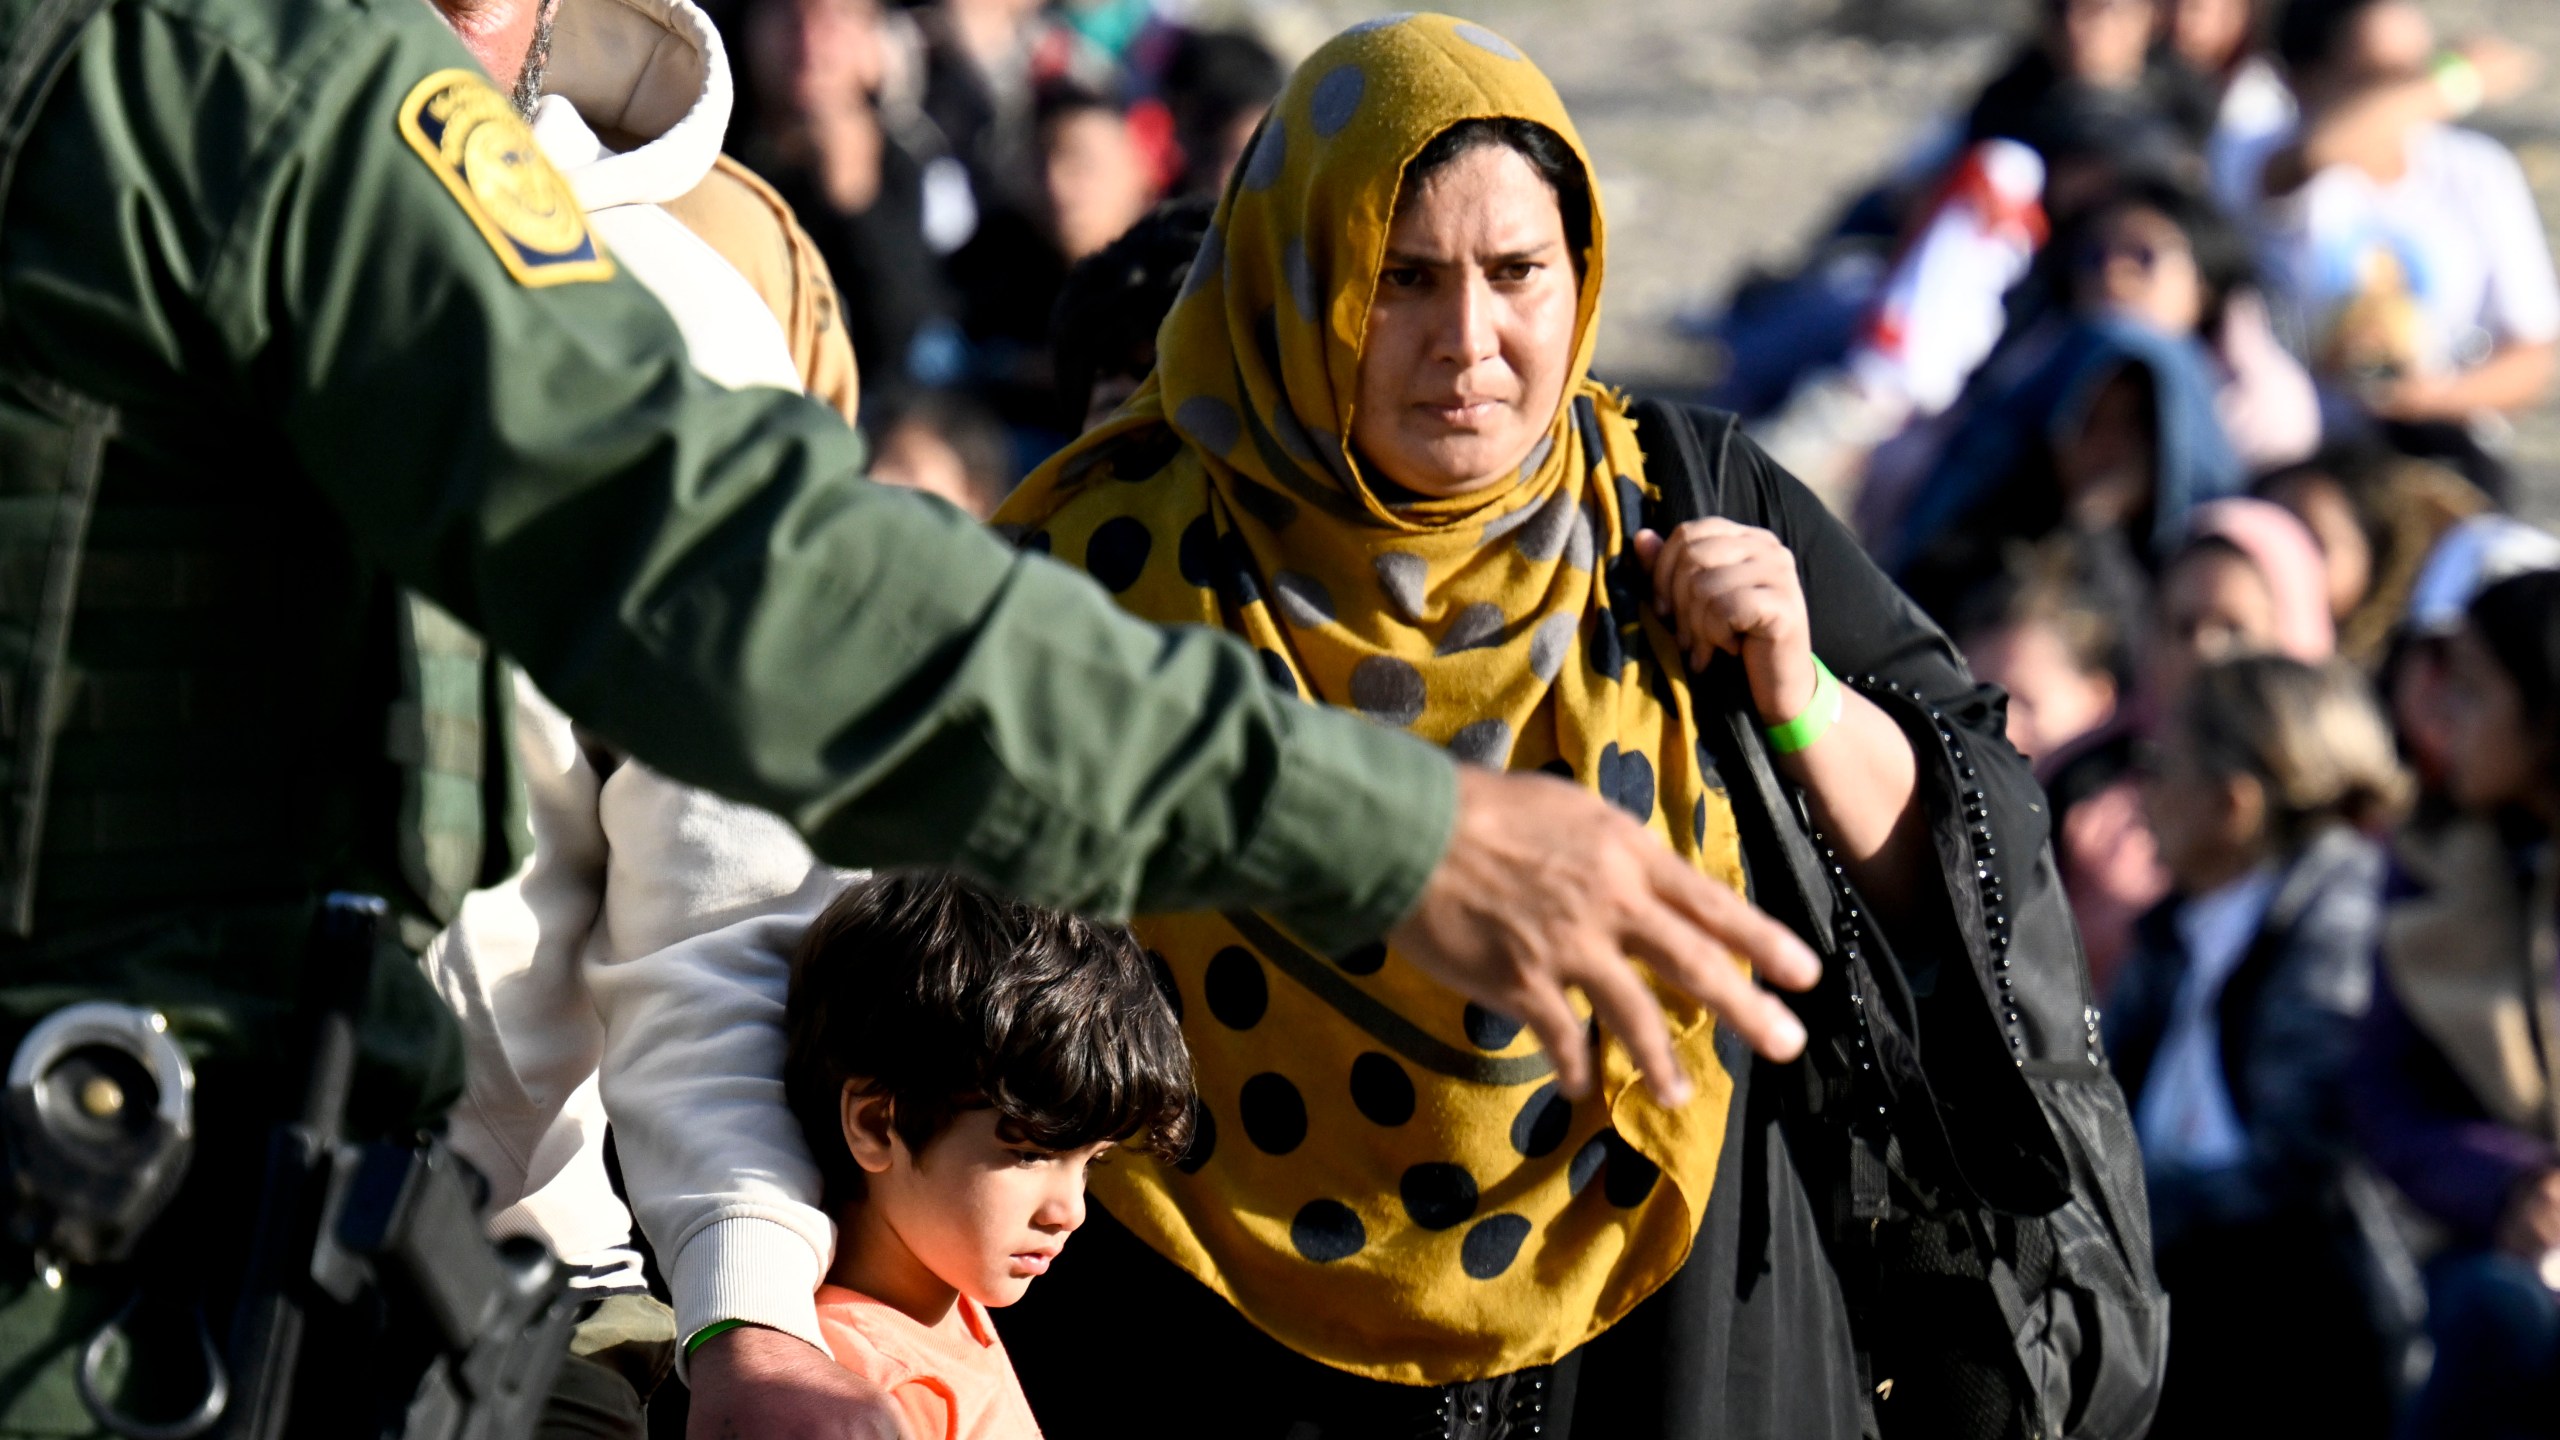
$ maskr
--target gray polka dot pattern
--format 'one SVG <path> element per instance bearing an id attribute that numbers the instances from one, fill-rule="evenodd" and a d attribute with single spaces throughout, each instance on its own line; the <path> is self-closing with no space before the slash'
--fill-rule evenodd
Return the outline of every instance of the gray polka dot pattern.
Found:
<path id="1" fill-rule="evenodd" d="M 1243 182 L 1246 188 L 1257 192 L 1267 190 L 1280 179 L 1287 160 L 1287 128 L 1282 116 L 1275 110 L 1267 118 L 1261 135 L 1245 167 Z"/>
<path id="2" fill-rule="evenodd" d="M 1532 504 L 1510 512 L 1487 523 L 1482 536 L 1482 544 L 1489 546 L 1511 534 L 1537 517 L 1542 511 L 1542 505 Z"/>
<path id="3" fill-rule="evenodd" d="M 1391 656 L 1373 656 L 1360 662 L 1353 670 L 1350 685 L 1352 706 L 1385 724 L 1407 726 L 1422 714 L 1427 701 L 1423 676 L 1412 664 Z"/>
<path id="4" fill-rule="evenodd" d="M 1533 477 L 1551 454 L 1555 446 L 1554 436 L 1548 435 L 1542 437 L 1524 459 L 1519 467 L 1518 478 L 1524 482 Z"/>
<path id="5" fill-rule="evenodd" d="M 1392 13 L 1355 24 L 1344 31 L 1345 35 L 1359 35 L 1397 26 L 1413 18 L 1416 12 L 1406 11 Z"/>
<path id="6" fill-rule="evenodd" d="M 1386 552 L 1374 557 L 1373 566 L 1391 607 L 1406 621 L 1418 623 L 1423 617 L 1426 600 L 1427 563 L 1422 556 L 1403 552 Z"/>
<path id="7" fill-rule="evenodd" d="M 1232 450 L 1242 436 L 1242 421 L 1231 405 L 1215 396 L 1197 395 L 1181 403 L 1174 416 L 1176 426 L 1212 453 L 1223 456 Z"/>
<path id="8" fill-rule="evenodd" d="M 1499 643 L 1505 624 L 1505 617 L 1499 606 L 1489 602 L 1479 602 L 1467 606 L 1452 623 L 1437 649 L 1437 655 L 1446 656 Z"/>
<path id="9" fill-rule="evenodd" d="M 1329 139 L 1341 132 L 1355 115 L 1365 91 L 1365 73 L 1355 64 L 1344 64 L 1329 72 L 1318 81 L 1310 97 L 1310 119 L 1318 138 Z"/>
<path id="10" fill-rule="evenodd" d="M 1222 272 L 1225 255 L 1225 240 L 1222 232 L 1213 222 L 1206 230 L 1180 291 L 1179 299 L 1188 299 L 1205 286 L 1210 279 Z"/>
<path id="11" fill-rule="evenodd" d="M 1302 320 L 1312 323 L 1316 320 L 1320 294 L 1309 254 L 1302 238 L 1291 238 L 1284 249 L 1284 270 L 1292 299 Z"/>
<path id="12" fill-rule="evenodd" d="M 1336 481 L 1347 488 L 1354 487 L 1356 482 L 1345 454 L 1345 448 L 1340 437 L 1327 429 L 1316 427 L 1310 429 L 1310 439 L 1317 449 L 1319 461 Z"/>
<path id="13" fill-rule="evenodd" d="M 1578 510 L 1566 542 L 1565 563 L 1576 570 L 1591 571 L 1596 563 L 1596 519 L 1588 504 Z"/>
<path id="14" fill-rule="evenodd" d="M 1520 60 L 1525 58 L 1519 50 L 1496 33 L 1475 24 L 1461 22 L 1453 28 L 1458 36 L 1481 49 L 1505 59 Z"/>
<path id="15" fill-rule="evenodd" d="M 1284 407 L 1273 416 L 1272 434 L 1284 452 L 1299 463 L 1314 463 L 1317 459 L 1313 444 L 1293 412 Z"/>
<path id="16" fill-rule="evenodd" d="M 1272 579 L 1276 605 L 1291 623 L 1302 628 L 1317 628 L 1333 622 L 1337 613 L 1333 598 L 1321 582 L 1300 572 L 1282 571 Z"/>
<path id="17" fill-rule="evenodd" d="M 1540 506 L 1529 523 L 1521 528 L 1517 541 L 1520 552 L 1533 561 L 1545 562 L 1553 560 L 1562 553 L 1579 512 L 1566 493 L 1559 491 Z"/>
<path id="18" fill-rule="evenodd" d="M 1530 664 L 1534 674 L 1542 681 L 1552 682 L 1560 672 L 1568 655 L 1578 627 L 1577 617 L 1568 613 L 1557 613 L 1544 619 L 1533 634 L 1530 649 Z"/>
<path id="19" fill-rule="evenodd" d="M 1458 759 L 1490 769 L 1500 770 L 1506 767 L 1513 745 L 1513 735 L 1508 723 L 1498 718 L 1470 724 L 1452 737 L 1447 747 Z"/>

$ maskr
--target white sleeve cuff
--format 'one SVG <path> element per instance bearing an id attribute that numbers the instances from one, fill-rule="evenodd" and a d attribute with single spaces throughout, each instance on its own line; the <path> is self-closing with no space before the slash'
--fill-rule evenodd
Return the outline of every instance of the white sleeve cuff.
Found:
<path id="1" fill-rule="evenodd" d="M 723 1320 L 741 1321 L 785 1332 L 827 1352 L 815 1312 L 814 1295 L 824 1276 L 825 1257 L 812 1249 L 809 1240 L 787 1224 L 751 1216 L 732 1216 L 704 1227 L 685 1243 L 667 1271 L 675 1307 L 679 1340 L 689 1342 L 702 1328 Z"/>

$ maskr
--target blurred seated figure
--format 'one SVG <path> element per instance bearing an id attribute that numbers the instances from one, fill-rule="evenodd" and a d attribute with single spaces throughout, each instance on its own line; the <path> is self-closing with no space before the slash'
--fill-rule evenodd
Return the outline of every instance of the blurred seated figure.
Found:
<path id="1" fill-rule="evenodd" d="M 2521 574 L 2560 569 L 2560 536 L 2500 513 L 2489 512 L 2457 522 L 2429 551 L 2411 588 L 2405 615 L 2389 646 L 2381 678 L 2402 748 L 2420 785 L 2418 819 L 2440 818 L 2454 807 L 2448 797 L 2452 760 L 2444 699 L 2452 639 L 2462 631 L 2471 601 L 2492 585 Z"/>
<path id="2" fill-rule="evenodd" d="M 1174 138 L 1183 162 L 1177 193 L 1215 200 L 1244 154 L 1256 130 L 1286 81 L 1286 68 L 1269 47 L 1249 32 L 1238 30 L 1195 30 L 1185 32 L 1172 48 L 1160 80 L 1162 99 L 1170 114 Z"/>
<path id="3" fill-rule="evenodd" d="M 2365 832 L 2390 817 L 2406 790 L 2387 727 L 2360 674 L 2262 655 L 2205 667 L 2161 729 L 2143 800 L 2175 890 L 2143 919 L 2105 1014 L 2105 1041 L 2133 1110 L 2144 1156 L 2156 1257 L 2177 1313 L 2156 1433 L 2188 1440 L 2292 1433 L 2341 1440 L 2389 1435 L 2398 1352 L 2415 1320 L 2416 1299 L 2370 1284 L 2379 1264 L 2407 1265 L 2401 1243 L 2375 1208 L 2347 1193 L 2373 1184 L 2349 1163 L 2348 1125 L 2340 1093 L 2371 992 L 2371 958 L 2381 922 L 2382 851 Z"/>
<path id="4" fill-rule="evenodd" d="M 2211 663 L 2252 654 L 2275 653 L 2317 665 L 2335 653 L 2324 571 L 2315 540 L 2289 513 L 2264 501 L 2230 498 L 2198 507 L 2186 541 L 2161 571 L 2141 658 L 2142 684 L 2132 704 L 2122 707 L 2115 721 L 2042 765 L 2052 808 L 2058 868 L 2072 902 L 2097 990 L 2103 994 L 2131 941 L 2135 921 L 2168 893 L 2171 883 L 2139 799 L 2139 752 L 2163 718 L 2177 714 L 2195 674 Z"/>
<path id="5" fill-rule="evenodd" d="M 979 211 L 1034 215 L 1042 209 L 1038 103 L 1043 92 L 1063 84 L 1105 94 L 1117 92 L 1119 76 L 1110 56 L 1049 12 L 1042 0 L 928 0 L 911 11 L 917 36 L 918 104 L 949 141 L 966 170 Z"/>
<path id="6" fill-rule="evenodd" d="M 2209 452 L 2217 439 L 2229 442 L 2211 484 L 2216 492 L 2236 482 L 2226 464 L 2243 471 L 2301 460 L 2317 446 L 2319 409 L 2310 379 L 2276 340 L 2256 292 L 2245 242 L 2200 193 L 2165 179 L 2135 178 L 2086 206 L 2044 253 L 2036 272 L 2010 299 L 2010 331 L 1960 403 L 1934 423 L 1916 427 L 1878 451 L 1860 500 L 1859 521 L 1869 535 L 1917 540 L 1911 529 L 1947 500 L 1930 489 L 1946 484 L 1946 465 L 1961 454 L 2013 448 L 1967 433 L 1987 414 L 1998 414 L 2012 397 L 2053 379 L 2051 367 L 2073 363 L 2073 327 L 2082 323 L 2133 326 L 2174 343 L 2148 347 L 2159 353 L 2188 352 L 2176 369 L 2197 371 L 2211 393 L 2205 411 L 2189 410 Z"/>
<path id="7" fill-rule="evenodd" d="M 2047 759 L 2112 720 L 2126 691 L 2130 662 L 2121 605 L 2087 569 L 2080 551 L 2062 536 L 2041 545 L 2014 548 L 2002 572 L 1973 593 L 1960 608 L 1952 632 L 1976 677 L 2008 692 L 2006 733 L 2013 747 L 2031 760 Z"/>
<path id="8" fill-rule="evenodd" d="M 2404 1434 L 2414 1440 L 2517 1440 L 2560 1433 L 2560 1112 L 2560 1071 L 2555 1071 L 2555 877 L 2560 871 L 2553 835 L 2560 804 L 2560 574 L 2536 572 L 2502 581 L 2479 595 L 2450 646 L 2441 707 L 2452 814 L 2435 824 L 2413 825 L 2397 839 L 2381 946 L 2381 979 L 2346 1086 L 2357 1135 L 2376 1166 L 2451 1236 L 2426 1276 L 2435 1361 Z"/>
<path id="9" fill-rule="evenodd" d="M 2181 129 L 2189 143 L 2201 143 L 2213 122 L 2216 96 L 2170 48 L 2159 44 L 2177 0 L 2041 0 L 2038 33 L 1981 91 L 1965 116 L 1963 139 L 1968 144 L 1996 138 L 2026 139 L 2035 113 L 2058 92 L 2076 89 L 2132 95 Z"/>
<path id="10" fill-rule="evenodd" d="M 1851 204 L 1794 275 L 1757 274 L 1740 285 L 1723 313 L 1681 320 L 1681 329 L 1707 346 L 1711 403 L 1768 421 L 1754 432 L 1844 514 L 1866 451 L 1912 422 L 1944 410 L 2002 332 L 2001 297 L 2021 276 L 2053 227 L 2128 173 L 2194 169 L 2195 132 L 2175 119 L 2146 82 L 2121 83 L 2121 13 L 2102 8 L 2086 43 L 2070 43 L 2063 8 L 2049 9 L 2045 44 L 2073 57 L 2042 84 L 2004 92 L 1999 119 L 1976 136 L 1963 119 L 1948 119 L 1875 189 Z"/>
<path id="11" fill-rule="evenodd" d="M 2266 9 L 2258 0 L 2167 0 L 2165 35 L 2169 50 L 2202 80 L 2214 102 L 2212 125 L 2202 147 L 2209 195 L 2236 221 L 2255 213 L 2259 196 L 2257 176 L 2245 167 L 2263 161 L 2270 140 L 2294 126 L 2299 108 L 2265 45 Z"/>
<path id="12" fill-rule="evenodd" d="M 1945 615 L 1974 578 L 1991 571 L 2008 543 L 2070 530 L 2119 551 L 2124 561 L 2147 572 L 2183 537 L 2193 505 L 2237 489 L 2244 473 L 2216 418 L 2210 360 L 2192 339 L 2165 335 L 2140 321 L 2069 317 L 1997 359 L 1978 378 L 1947 448 L 1929 469 L 1898 519 L 1861 515 L 1887 569 L 1930 612 Z"/>
<path id="13" fill-rule="evenodd" d="M 1185 286 L 1214 212 L 1214 197 L 1198 196 L 1166 202 L 1101 251 L 1079 262 L 1068 275 L 1053 318 L 1052 342 L 1058 402 L 1057 423 L 1080 435 L 1115 413 L 1155 367 L 1157 330 Z"/>
<path id="14" fill-rule="evenodd" d="M 1154 200 L 1154 170 L 1117 103 L 1090 89 L 1062 84 L 1043 90 L 1038 108 L 1039 209 L 990 215 L 970 244 L 952 258 L 948 274 L 963 296 L 963 325 L 971 347 L 974 388 L 1017 430 L 1045 432 L 1031 452 L 1045 455 L 1064 434 L 1053 429 L 1058 409 L 1049 343 L 1053 313 L 1070 267 L 1099 251 L 1144 216 Z"/>
<path id="15" fill-rule="evenodd" d="M 2215 413 L 2244 467 L 2259 470 L 2300 461 L 2316 449 L 2321 433 L 2316 391 L 2306 370 L 2279 344 L 2241 234 L 2199 193 L 2177 182 L 2150 178 L 2128 184 L 2094 207 L 2057 250 L 2057 261 L 2071 272 L 2066 287 L 2075 311 L 2136 319 L 2168 335 L 2193 335 L 2207 350 L 2215 382 Z"/>
<path id="16" fill-rule="evenodd" d="M 1879 443 L 1946 413 L 2013 323 L 2007 299 L 2032 268 L 2055 228 L 2069 229 L 2089 206 L 2135 175 L 2173 171 L 2190 159 L 2173 131 L 2138 95 L 2076 86 L 2056 90 L 2027 120 L 2025 137 L 1984 139 L 1961 154 L 1934 191 L 1899 251 L 1882 267 L 1835 365 L 1810 373 L 1754 432 L 1843 516 L 1858 512 L 1869 454 Z M 1747 313 L 1740 302 L 1725 340 L 1737 358 L 1774 338 L 1782 361 L 1798 347 L 1785 333 L 1798 320 L 1782 304 L 1767 314 Z"/>
<path id="17" fill-rule="evenodd" d="M 1020 475 L 1006 428 L 986 408 L 959 391 L 915 391 L 883 411 L 882 416 L 869 427 L 876 438 L 869 477 L 876 482 L 918 490 L 945 499 L 978 520 L 985 521 L 1003 501 Z"/>
<path id="18" fill-rule="evenodd" d="M 942 256 L 965 240 L 978 223 L 966 175 L 941 133 L 901 92 L 912 90 L 909 57 L 876 0 L 755 0 L 745 17 L 745 58 L 755 104 L 742 121 L 742 146 L 799 214 L 838 283 L 844 322 L 867 383 L 876 399 L 889 400 L 914 387 L 956 380 L 959 361 L 955 303 L 941 277 Z"/>
<path id="19" fill-rule="evenodd" d="M 2433 463 L 2399 456 L 2374 445 L 2335 446 L 2310 460 L 2272 472 L 2256 482 L 2253 492 L 2284 507 L 2302 521 L 2320 546 L 2340 653 L 2371 673 L 2379 669 L 2431 549 L 2456 523 L 2491 508 L 2487 497 L 2456 473 Z"/>
<path id="20" fill-rule="evenodd" d="M 2278 30 L 2280 50 L 2304 113 L 2298 130 L 2274 138 L 2257 173 L 2265 200 L 2259 218 L 2271 284 L 2317 373 L 2349 411 L 2369 416 L 2392 444 L 2412 453 L 2447 458 L 2501 500 L 2504 470 L 2480 440 L 2492 418 L 2532 408 L 2549 392 L 2560 338 L 2560 283 L 2535 202 L 2516 158 L 2501 143 L 2452 123 L 2479 105 L 2523 90 L 2537 68 L 2527 54 L 2486 41 L 2440 57 L 2428 18 L 2409 0 L 2292 0 Z"/>

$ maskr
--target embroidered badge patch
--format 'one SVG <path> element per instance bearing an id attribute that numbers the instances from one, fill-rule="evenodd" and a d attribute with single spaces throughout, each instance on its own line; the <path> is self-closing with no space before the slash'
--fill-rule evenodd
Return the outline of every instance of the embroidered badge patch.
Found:
<path id="1" fill-rule="evenodd" d="M 448 188 L 515 278 L 529 287 L 609 278 L 615 267 L 594 237 L 570 186 L 542 153 L 531 131 L 509 102 L 475 71 L 451 69 L 432 74 L 413 88 L 399 109 L 399 131 Z"/>

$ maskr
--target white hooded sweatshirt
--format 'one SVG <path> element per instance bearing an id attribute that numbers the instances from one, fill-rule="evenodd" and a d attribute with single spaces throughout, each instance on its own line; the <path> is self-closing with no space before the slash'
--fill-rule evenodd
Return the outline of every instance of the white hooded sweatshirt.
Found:
<path id="1" fill-rule="evenodd" d="M 464 1026 L 467 1092 L 451 1118 L 452 1143 L 492 1180 L 491 1232 L 540 1236 L 581 1272 L 576 1282 L 596 1294 L 637 1292 L 643 1284 L 629 1213 L 607 1179 L 601 1069 L 628 1069 L 637 1077 L 616 1096 L 618 1151 L 676 1297 L 681 1336 L 723 1317 L 770 1325 L 823 1346 L 811 1298 L 832 1254 L 832 1223 L 809 1202 L 818 1185 L 776 1083 L 728 1079 L 780 1074 L 781 1012 L 790 946 L 847 877 L 818 863 L 783 821 L 673 782 L 596 744 L 519 676 L 515 739 L 529 802 L 534 853 L 508 881 L 471 894 L 423 962 Z M 672 312 L 699 371 L 723 385 L 805 388 L 783 325 L 742 273 L 662 207 L 704 184 L 720 152 L 732 105 L 721 37 L 690 0 L 562 0 L 547 88 L 534 117 L 535 136 L 572 185 L 604 246 Z M 705 1140 L 735 1136 L 741 1153 Z"/>

